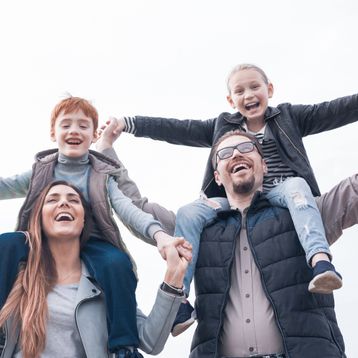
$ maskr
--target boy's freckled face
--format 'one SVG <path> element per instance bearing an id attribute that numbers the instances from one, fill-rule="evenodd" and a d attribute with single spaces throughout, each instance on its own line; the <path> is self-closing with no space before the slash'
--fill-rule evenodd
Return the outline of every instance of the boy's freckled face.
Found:
<path id="1" fill-rule="evenodd" d="M 87 153 L 92 143 L 96 142 L 97 136 L 94 131 L 93 120 L 85 115 L 80 109 L 79 111 L 65 114 L 62 111 L 57 118 L 54 126 L 51 130 L 51 139 L 58 143 L 59 152 L 69 157 L 80 157 Z"/>
<path id="2" fill-rule="evenodd" d="M 230 95 L 226 98 L 231 106 L 242 114 L 249 121 L 262 121 L 263 124 L 265 112 L 268 106 L 268 100 L 273 96 L 273 87 L 271 83 L 267 84 L 260 73 L 253 69 L 248 69 L 244 70 L 241 70 L 233 74 L 229 81 Z"/>

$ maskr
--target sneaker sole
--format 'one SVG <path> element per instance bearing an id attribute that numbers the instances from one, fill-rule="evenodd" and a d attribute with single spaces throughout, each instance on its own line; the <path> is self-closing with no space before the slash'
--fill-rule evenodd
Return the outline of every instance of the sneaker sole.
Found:
<path id="1" fill-rule="evenodd" d="M 173 337 L 175 337 L 179 335 L 189 328 L 195 321 L 195 319 L 196 318 L 192 317 L 191 318 L 184 322 L 176 324 L 171 333 Z"/>
<path id="2" fill-rule="evenodd" d="M 343 284 L 342 281 L 337 274 L 332 271 L 327 271 L 321 274 L 320 274 L 313 278 L 309 284 L 308 290 L 312 293 L 329 294 L 330 294 L 335 290 L 341 288 Z"/>

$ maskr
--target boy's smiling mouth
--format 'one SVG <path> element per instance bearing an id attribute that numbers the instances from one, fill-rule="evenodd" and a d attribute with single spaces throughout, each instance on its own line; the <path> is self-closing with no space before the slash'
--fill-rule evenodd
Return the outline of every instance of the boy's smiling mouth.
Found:
<path id="1" fill-rule="evenodd" d="M 72 145 L 79 145 L 83 142 L 79 139 L 67 139 L 66 142 L 67 144 Z"/>

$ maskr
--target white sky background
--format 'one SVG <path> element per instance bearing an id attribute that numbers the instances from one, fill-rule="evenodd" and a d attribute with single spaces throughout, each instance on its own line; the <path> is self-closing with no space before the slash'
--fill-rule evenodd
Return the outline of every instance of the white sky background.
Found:
<path id="1" fill-rule="evenodd" d="M 36 151 L 55 146 L 49 139 L 49 118 L 51 110 L 65 92 L 92 100 L 104 122 L 109 115 L 137 114 L 183 118 L 204 119 L 216 117 L 221 112 L 231 110 L 226 102 L 225 77 L 236 63 L 248 62 L 257 64 L 265 70 L 275 86 L 275 93 L 270 105 L 286 102 L 310 104 L 332 99 L 357 92 L 358 69 L 357 64 L 358 3 L 354 0 L 282 1 L 199 0 L 163 1 L 95 1 L 85 0 L 39 1 L 15 1 L 0 2 L 0 51 L 1 155 L 1 176 L 8 176 L 29 169 Z M 115 148 L 144 195 L 174 210 L 198 197 L 208 153 L 207 149 L 181 147 L 138 138 L 125 134 L 115 143 Z M 310 159 L 323 192 L 357 171 L 357 143 L 358 123 L 345 128 L 313 136 L 305 141 Z M 345 339 L 347 357 L 358 357 L 358 344 L 356 333 L 358 294 L 355 263 L 358 231 L 357 227 L 346 231 L 341 239 L 332 247 L 335 265 L 344 276 L 344 287 L 336 293 L 336 312 Z M 166 266 L 154 248 L 132 237 L 127 231 L 123 231 L 125 239 L 138 263 L 140 279 L 137 295 L 140 306 L 148 314 Z M 171 337 L 161 357 L 182 358 L 188 356 L 193 328 L 175 339 Z M 0 232 L 11 231 L 14 227 L 21 199 L 0 202 Z"/>

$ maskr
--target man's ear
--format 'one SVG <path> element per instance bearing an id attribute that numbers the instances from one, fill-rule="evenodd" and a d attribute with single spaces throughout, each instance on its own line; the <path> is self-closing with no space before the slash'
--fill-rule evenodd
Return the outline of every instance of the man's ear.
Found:
<path id="1" fill-rule="evenodd" d="M 56 129 L 52 128 L 50 130 L 50 137 L 51 141 L 56 142 L 55 130 Z"/>
<path id="2" fill-rule="evenodd" d="M 215 180 L 219 187 L 220 185 L 221 187 L 222 183 L 219 176 L 219 173 L 216 169 L 214 172 L 214 176 Z"/>
<path id="3" fill-rule="evenodd" d="M 274 88 L 272 83 L 270 81 L 268 84 L 268 97 L 271 98 L 272 98 L 272 97 L 274 93 Z"/>
<path id="4" fill-rule="evenodd" d="M 227 96 L 226 98 L 230 106 L 234 109 L 236 109 L 235 106 L 235 105 L 232 99 L 231 95 L 227 95 Z"/>

